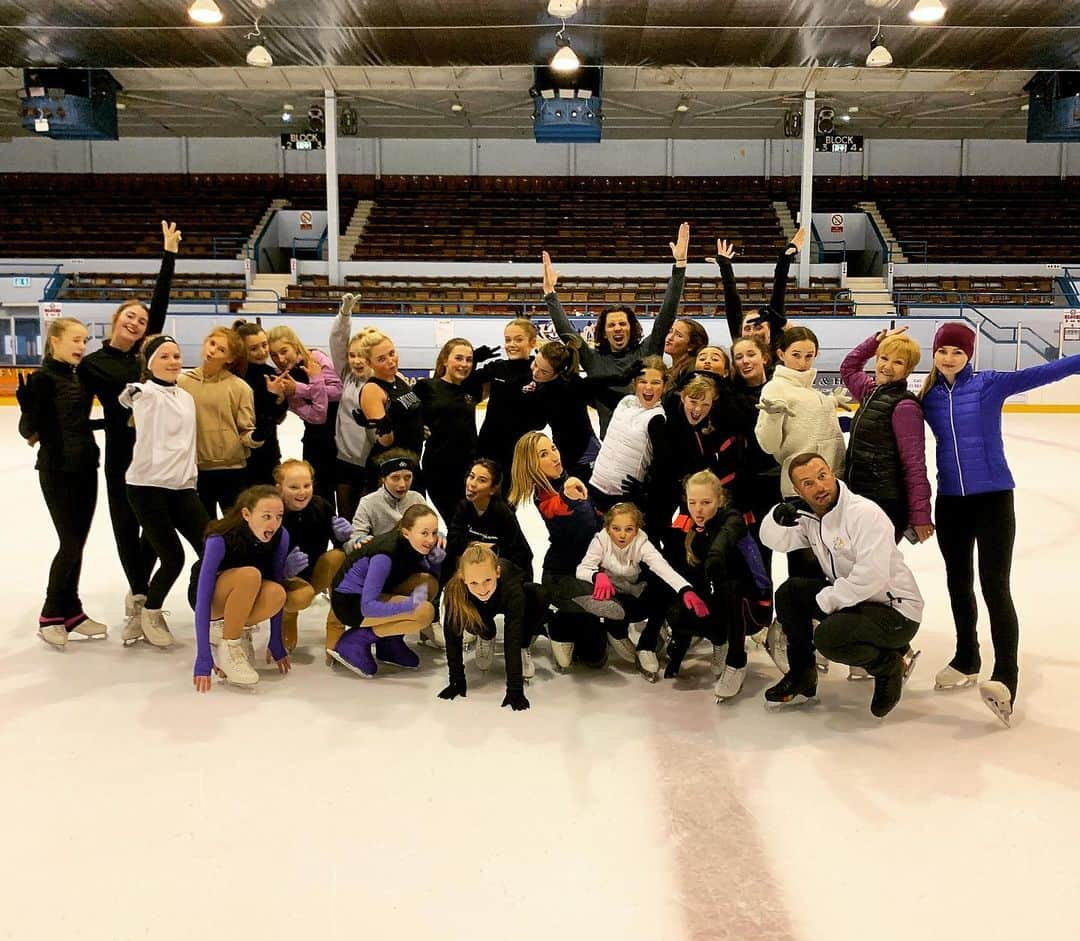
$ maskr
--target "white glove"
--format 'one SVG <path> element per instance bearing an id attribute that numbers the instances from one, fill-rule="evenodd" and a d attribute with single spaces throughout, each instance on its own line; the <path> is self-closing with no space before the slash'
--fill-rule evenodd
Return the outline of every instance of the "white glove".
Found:
<path id="1" fill-rule="evenodd" d="M 772 415 L 784 415 L 790 417 L 795 417 L 795 412 L 785 400 L 771 400 L 762 398 L 757 405 L 758 409 Z"/>
<path id="2" fill-rule="evenodd" d="M 344 317 L 350 317 L 353 311 L 355 306 L 362 297 L 358 294 L 347 293 L 342 295 L 339 308 L 339 316 Z"/>
<path id="3" fill-rule="evenodd" d="M 845 387 L 839 386 L 834 389 L 831 395 L 834 401 L 835 407 L 841 410 L 848 410 L 853 402 L 853 398 Z"/>

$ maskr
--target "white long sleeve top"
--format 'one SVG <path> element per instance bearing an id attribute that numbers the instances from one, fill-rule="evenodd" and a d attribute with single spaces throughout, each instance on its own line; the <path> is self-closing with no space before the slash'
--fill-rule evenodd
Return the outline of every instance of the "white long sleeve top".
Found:
<path id="1" fill-rule="evenodd" d="M 197 474 L 196 407 L 193 397 L 177 385 L 163 384 L 150 380 L 143 383 L 129 383 L 119 397 L 119 403 L 132 411 L 136 434 L 133 457 L 125 476 L 126 483 L 135 486 L 155 487 L 172 490 L 195 489 Z"/>
<path id="2" fill-rule="evenodd" d="M 924 602 L 913 575 L 894 542 L 893 524 L 875 503 L 850 491 L 843 482 L 837 482 L 840 490 L 836 504 L 821 518 L 810 512 L 799 513 L 797 526 L 786 527 L 776 523 L 769 512 L 761 523 L 760 537 L 763 544 L 776 552 L 788 552 L 803 548 L 811 548 L 830 584 L 816 595 L 820 609 L 828 614 L 866 602 L 874 602 L 890 606 L 912 621 L 920 622 Z"/>
<path id="3" fill-rule="evenodd" d="M 602 530 L 593 537 L 583 558 L 576 570 L 576 578 L 591 582 L 598 571 L 603 571 L 610 576 L 616 576 L 635 584 L 640 576 L 642 563 L 646 564 L 653 573 L 677 592 L 691 584 L 666 561 L 644 532 L 639 530 L 634 539 L 627 547 L 621 549 L 614 544 L 606 530 Z"/>

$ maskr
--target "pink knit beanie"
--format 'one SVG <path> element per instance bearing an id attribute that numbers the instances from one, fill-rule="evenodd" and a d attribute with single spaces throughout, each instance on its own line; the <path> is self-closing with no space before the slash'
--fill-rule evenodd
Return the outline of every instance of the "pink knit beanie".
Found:
<path id="1" fill-rule="evenodd" d="M 933 341 L 933 348 L 935 352 L 943 346 L 953 346 L 963 351 L 970 360 L 974 356 L 975 334 L 966 324 L 952 322 L 944 324 L 936 331 Z"/>

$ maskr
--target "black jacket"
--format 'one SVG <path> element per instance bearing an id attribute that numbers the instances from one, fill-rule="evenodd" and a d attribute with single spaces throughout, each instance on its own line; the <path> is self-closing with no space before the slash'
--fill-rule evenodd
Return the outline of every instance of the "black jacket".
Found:
<path id="1" fill-rule="evenodd" d="M 31 375 L 21 396 L 22 411 L 19 423 L 19 432 L 26 439 L 37 436 L 39 442 L 36 470 L 70 473 L 96 472 L 100 454 L 93 436 L 90 415 L 92 399 L 82 384 L 74 366 L 48 357 L 41 368 Z"/>
<path id="2" fill-rule="evenodd" d="M 845 481 L 853 493 L 877 500 L 908 500 L 903 466 L 892 422 L 892 415 L 899 402 L 906 400 L 918 401 L 908 390 L 905 380 L 874 387 L 858 410 L 852 421 L 845 463 Z"/>
<path id="3" fill-rule="evenodd" d="M 532 572 L 533 554 L 513 510 L 500 498 L 494 497 L 483 515 L 478 514 L 474 505 L 464 498 L 459 502 L 449 526 L 446 546 L 447 556 L 443 566 L 444 576 L 449 577 L 455 573 L 458 560 L 469 543 L 479 541 L 491 544 L 499 559 L 508 559 L 528 574 Z"/>

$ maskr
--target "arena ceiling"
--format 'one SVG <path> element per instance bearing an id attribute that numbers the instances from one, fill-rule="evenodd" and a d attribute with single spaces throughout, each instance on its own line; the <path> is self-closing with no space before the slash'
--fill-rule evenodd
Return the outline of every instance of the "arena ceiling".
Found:
<path id="1" fill-rule="evenodd" d="M 281 131 L 281 107 L 288 102 L 302 113 L 329 86 L 357 113 L 360 136 L 437 137 L 530 137 L 532 64 L 547 61 L 559 23 L 538 0 L 218 0 L 226 18 L 219 27 L 196 27 L 185 15 L 189 0 L 0 0 L 0 87 L 10 90 L 11 109 L 0 109 L 0 135 L 19 134 L 14 100 L 24 66 L 95 66 L 109 68 L 123 87 L 122 136 L 256 136 Z M 783 116 L 809 87 L 840 109 L 858 108 L 847 128 L 879 137 L 1024 137 L 1023 86 L 1036 70 L 1080 67 L 1080 3 L 1063 0 L 945 0 L 949 12 L 942 26 L 917 27 L 906 17 L 915 0 L 588 0 L 567 23 L 567 35 L 582 58 L 604 63 L 605 137 L 751 138 L 781 135 Z M 879 20 L 895 67 L 869 70 L 862 63 Z M 246 51 L 259 40 L 275 57 L 273 69 L 247 68 Z M 247 38 L 257 17 L 262 36 Z"/>

